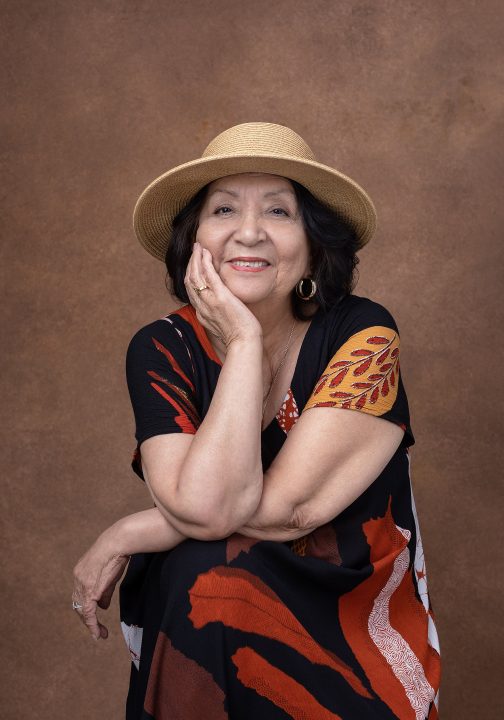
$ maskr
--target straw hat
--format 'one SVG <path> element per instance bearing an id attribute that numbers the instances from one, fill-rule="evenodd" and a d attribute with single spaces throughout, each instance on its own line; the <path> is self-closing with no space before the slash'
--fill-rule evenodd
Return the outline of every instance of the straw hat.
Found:
<path id="1" fill-rule="evenodd" d="M 337 212 L 355 231 L 361 248 L 372 238 L 376 224 L 376 211 L 370 198 L 357 183 L 339 171 L 318 162 L 304 140 L 292 130 L 284 126 L 268 123 L 254 122 L 237 125 L 226 130 L 213 139 L 198 159 L 180 165 L 166 172 L 156 179 L 143 191 L 136 204 L 133 216 L 135 232 L 141 244 L 153 256 L 164 261 L 167 247 L 170 241 L 173 219 L 197 192 L 207 184 L 221 177 L 248 172 L 259 172 L 281 176 L 300 183 L 322 202 Z"/>

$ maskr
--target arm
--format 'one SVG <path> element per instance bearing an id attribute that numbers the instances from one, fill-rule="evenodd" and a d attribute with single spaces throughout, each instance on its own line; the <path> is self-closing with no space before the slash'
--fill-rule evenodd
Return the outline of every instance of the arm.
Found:
<path id="1" fill-rule="evenodd" d="M 247 536 L 263 540 L 286 541 L 302 537 L 339 514 L 367 489 L 384 469 L 400 445 L 405 430 L 394 422 L 362 412 L 320 407 L 314 412 L 305 411 L 291 430 L 281 450 L 263 477 L 262 492 L 259 502 L 242 525 L 242 509 L 233 516 L 231 507 L 229 525 L 220 533 L 215 527 L 203 534 L 188 529 L 188 535 L 205 539 L 215 539 L 225 537 L 235 531 Z M 321 442 L 321 438 L 332 438 L 327 442 Z M 158 504 L 158 499 L 153 492 L 154 501 Z"/>
<path id="2" fill-rule="evenodd" d="M 281 450 L 264 476 L 264 488 L 260 503 L 256 511 L 237 532 L 258 539 L 280 541 L 292 540 L 305 535 L 338 515 L 364 492 L 383 470 L 398 448 L 405 431 L 395 423 L 362 412 L 320 407 L 315 411 L 303 413 L 291 430 Z M 328 442 L 321 442 L 321 438 L 331 438 Z"/>
<path id="3" fill-rule="evenodd" d="M 263 389 L 262 366 L 263 351 L 261 326 L 249 309 L 227 289 L 213 267 L 210 254 L 195 246 L 186 275 L 186 288 L 199 320 L 206 328 L 223 339 L 227 352 L 209 409 L 194 435 L 186 433 L 157 434 L 141 443 L 142 464 L 144 479 L 159 510 L 174 528 L 183 534 L 204 540 L 228 536 L 236 526 L 244 523 L 256 509 L 262 495 L 261 422 Z M 197 296 L 192 287 L 204 284 L 211 289 Z"/>
<path id="4" fill-rule="evenodd" d="M 326 523 L 338 515 L 361 495 L 382 472 L 400 445 L 407 428 L 411 439 L 408 404 L 399 370 L 399 334 L 394 320 L 383 306 L 373 303 L 362 316 L 359 312 L 351 318 L 345 331 L 346 339 L 336 338 L 334 353 L 279 453 L 265 475 L 263 493 L 259 507 L 239 532 L 261 538 L 276 540 L 295 539 Z"/>
<path id="5" fill-rule="evenodd" d="M 141 446 L 143 475 L 157 507 L 174 528 L 185 535 L 204 540 L 224 537 L 232 532 L 237 522 L 241 524 L 255 511 L 261 497 L 263 475 L 262 471 L 260 423 L 262 392 L 262 342 L 259 335 L 248 339 L 234 341 L 230 344 L 209 409 L 195 435 L 182 434 L 158 435 L 143 442 Z"/>

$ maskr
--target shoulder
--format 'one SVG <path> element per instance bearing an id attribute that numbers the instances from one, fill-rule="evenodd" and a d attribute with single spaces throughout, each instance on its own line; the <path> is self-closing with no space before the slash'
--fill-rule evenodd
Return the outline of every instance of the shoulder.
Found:
<path id="1" fill-rule="evenodd" d="M 209 362 L 218 366 L 222 365 L 209 339 L 205 329 L 197 318 L 195 310 L 190 304 L 186 304 L 157 320 L 143 327 L 137 331 L 131 340 L 128 348 L 127 357 L 134 355 L 138 358 L 146 352 L 153 353 L 153 347 L 168 356 L 166 350 L 173 354 L 178 362 L 190 367 L 194 373 L 198 365 L 202 367 Z"/>
<path id="2" fill-rule="evenodd" d="M 383 325 L 391 328 L 397 331 L 398 327 L 394 317 L 390 310 L 382 304 L 368 297 L 355 295 L 352 294 L 345 297 L 340 303 L 329 310 L 328 314 L 333 321 L 342 323 L 357 322 L 372 325 Z"/>
<path id="3" fill-rule="evenodd" d="M 180 316 L 177 310 L 172 312 L 145 325 L 136 331 L 129 342 L 126 355 L 128 363 L 144 356 L 160 352 L 166 356 L 168 353 L 176 355 L 182 354 L 181 361 L 183 356 L 187 351 L 183 333 L 180 326 Z"/>
<path id="4" fill-rule="evenodd" d="M 158 318 L 145 325 L 136 331 L 130 341 L 130 345 L 142 344 L 145 340 L 149 340 L 153 335 L 158 335 L 167 338 L 173 338 L 183 343 L 184 337 L 183 330 L 185 325 L 192 324 L 190 320 L 193 314 L 190 309 L 189 304 L 184 306 Z"/>
<path id="5" fill-rule="evenodd" d="M 324 333 L 328 346 L 328 350 L 331 356 L 339 349 L 350 344 L 353 350 L 365 347 L 369 351 L 370 346 L 382 344 L 386 340 L 394 343 L 394 347 L 399 344 L 400 339 L 398 327 L 394 317 L 387 307 L 380 303 L 367 297 L 354 295 L 348 295 L 326 313 L 324 320 Z"/>

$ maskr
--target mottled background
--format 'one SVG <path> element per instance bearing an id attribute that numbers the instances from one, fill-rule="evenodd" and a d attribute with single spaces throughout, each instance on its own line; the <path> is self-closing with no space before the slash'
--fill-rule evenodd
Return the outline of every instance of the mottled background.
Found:
<path id="1" fill-rule="evenodd" d="M 131 232 L 131 208 L 145 185 L 168 168 L 199 155 L 212 136 L 235 123 L 257 120 L 287 124 L 304 136 L 320 159 L 354 176 L 372 195 L 380 214 L 377 236 L 361 253 L 360 278 L 354 293 L 371 297 L 389 308 L 399 324 L 403 349 L 402 367 L 417 444 L 412 450 L 412 474 L 426 552 L 429 583 L 444 656 L 441 718 L 486 720 L 503 716 L 502 568 L 497 566 L 503 538 L 498 490 L 502 473 L 501 331 L 503 320 L 498 271 L 502 244 L 502 43 L 503 4 L 495 0 L 347 1 L 181 1 L 127 0 L 28 2 L 2 2 L 3 200 L 2 394 L 4 502 L 2 666 L 9 686 L 1 706 L 3 719 L 123 718 L 130 662 L 119 628 L 116 603 L 107 615 L 111 639 L 94 644 L 70 608 L 73 565 L 94 538 L 118 517 L 149 505 L 144 488 L 130 470 L 134 426 L 124 377 L 124 355 L 129 339 L 139 327 L 175 307 L 164 288 L 164 267 L 143 251 Z"/>

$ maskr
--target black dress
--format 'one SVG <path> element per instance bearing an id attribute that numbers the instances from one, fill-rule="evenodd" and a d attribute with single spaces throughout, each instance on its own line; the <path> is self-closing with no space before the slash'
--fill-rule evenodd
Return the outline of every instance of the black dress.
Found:
<path id="1" fill-rule="evenodd" d="M 268 469 L 300 414 L 310 408 L 328 406 L 370 413 L 399 424 L 405 431 L 400 447 L 370 487 L 337 517 L 299 540 L 286 542 L 260 541 L 236 533 L 216 542 L 187 539 L 169 552 L 133 555 L 120 588 L 121 622 L 132 660 L 126 720 L 284 720 L 437 719 L 440 662 L 438 638 L 428 592 L 424 557 L 410 479 L 410 447 L 415 442 L 410 423 L 408 403 L 399 367 L 399 330 L 387 308 L 365 297 L 350 295 L 326 313 L 319 309 L 305 334 L 290 388 L 278 415 L 262 433 L 263 468 Z M 190 304 L 141 329 L 130 342 L 127 358 L 127 379 L 136 421 L 137 446 L 132 465 L 141 478 L 139 444 L 153 435 L 176 432 L 195 433 L 209 407 L 222 365 Z"/>

